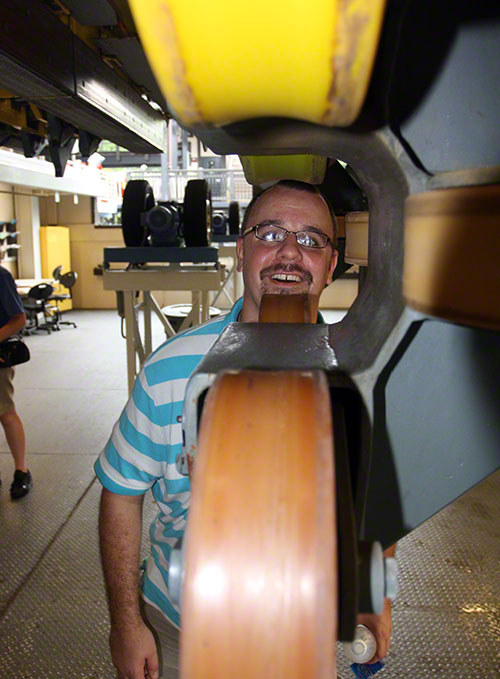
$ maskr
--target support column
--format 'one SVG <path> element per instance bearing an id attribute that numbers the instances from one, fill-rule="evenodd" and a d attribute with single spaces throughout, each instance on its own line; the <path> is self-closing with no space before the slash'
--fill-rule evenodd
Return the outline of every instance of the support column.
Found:
<path id="1" fill-rule="evenodd" d="M 178 169 L 178 159 L 177 136 L 177 122 L 174 120 L 170 120 L 168 128 L 169 133 L 168 138 L 169 141 L 168 146 L 168 150 L 169 164 L 170 168 L 174 169 Z"/>
<path id="2" fill-rule="evenodd" d="M 174 171 L 172 174 L 175 184 L 174 192 L 170 194 L 170 199 L 179 200 L 181 193 L 179 190 L 180 181 L 179 180 L 179 174 L 176 170 L 178 169 L 178 157 L 177 134 L 177 122 L 173 119 L 169 121 L 168 128 L 168 161 L 169 169 Z"/>
<path id="3" fill-rule="evenodd" d="M 161 153 L 161 179 L 160 200 L 166 201 L 171 199 L 170 193 L 169 178 L 169 172 L 168 155 L 165 153 Z"/>
<path id="4" fill-rule="evenodd" d="M 168 123 L 165 123 L 164 136 L 164 152 L 160 155 L 161 165 L 161 177 L 160 200 L 165 201 L 171 199 L 169 181 L 169 158 L 168 154 L 170 149 L 170 140 Z"/>
<path id="5" fill-rule="evenodd" d="M 182 129 L 181 135 L 182 145 L 182 169 L 186 171 L 189 167 L 188 158 L 188 134 L 186 130 Z"/>
<path id="6" fill-rule="evenodd" d="M 128 377 L 128 390 L 130 395 L 132 391 L 136 373 L 136 362 L 135 339 L 134 329 L 135 315 L 134 307 L 135 291 L 124 291 L 123 295 L 124 299 L 125 330 L 126 336 L 127 373 Z"/>

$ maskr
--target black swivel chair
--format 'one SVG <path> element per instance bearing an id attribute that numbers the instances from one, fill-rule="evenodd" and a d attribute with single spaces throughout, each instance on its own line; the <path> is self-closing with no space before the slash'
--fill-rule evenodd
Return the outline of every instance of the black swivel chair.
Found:
<path id="1" fill-rule="evenodd" d="M 78 326 L 73 322 L 60 320 L 62 316 L 62 312 L 59 308 L 58 303 L 72 298 L 72 288 L 76 282 L 78 276 L 76 272 L 70 271 L 64 274 L 61 274 L 62 266 L 59 266 L 54 269 L 53 276 L 61 285 L 69 290 L 69 293 L 55 293 L 50 296 L 50 300 L 55 302 L 57 310 L 57 326 L 64 324 L 71 325 L 76 328 Z"/>
<path id="2" fill-rule="evenodd" d="M 23 304 L 26 314 L 28 322 L 24 329 L 24 334 L 30 334 L 39 330 L 44 331 L 50 334 L 51 329 L 58 329 L 57 325 L 58 319 L 58 311 L 56 307 L 51 306 L 48 302 L 53 292 L 53 286 L 47 283 L 41 283 L 34 286 L 29 290 L 27 298 L 23 300 Z M 40 323 L 39 318 L 39 314 L 43 314 L 44 322 Z"/>
<path id="3" fill-rule="evenodd" d="M 52 277 L 55 281 L 59 281 L 62 271 L 62 265 L 59 265 L 53 270 Z"/>

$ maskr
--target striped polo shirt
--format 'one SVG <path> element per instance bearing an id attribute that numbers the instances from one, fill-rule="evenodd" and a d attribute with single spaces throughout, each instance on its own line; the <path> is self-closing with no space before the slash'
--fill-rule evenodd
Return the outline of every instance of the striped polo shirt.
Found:
<path id="1" fill-rule="evenodd" d="M 180 625 L 179 611 L 170 600 L 168 589 L 168 567 L 170 551 L 184 531 L 190 499 L 190 483 L 188 477 L 180 475 L 176 468 L 176 459 L 182 448 L 182 426 L 178 419 L 182 414 L 185 391 L 188 380 L 202 359 L 228 324 L 236 320 L 244 302 L 241 298 L 229 312 L 172 338 L 159 347 L 147 360 L 137 378 L 131 396 L 113 429 L 110 439 L 94 465 L 96 475 L 104 487 L 117 494 L 132 495 L 144 494 L 150 488 L 159 511 L 150 528 L 151 550 L 141 582 L 142 595 L 146 601 L 163 612 L 176 627 Z"/>

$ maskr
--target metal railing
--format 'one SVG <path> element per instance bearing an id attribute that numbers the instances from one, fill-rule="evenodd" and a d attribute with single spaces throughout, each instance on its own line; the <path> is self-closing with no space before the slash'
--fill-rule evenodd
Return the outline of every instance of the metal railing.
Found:
<path id="1" fill-rule="evenodd" d="M 207 179 L 211 190 L 213 204 L 225 205 L 237 200 L 244 208 L 252 198 L 252 187 L 246 180 L 242 170 L 234 169 L 216 169 L 196 168 L 194 169 L 171 169 L 167 170 L 168 190 L 168 199 L 183 203 L 185 187 L 190 179 Z M 134 179 L 143 179 L 149 182 L 152 187 L 154 195 L 157 200 L 161 199 L 161 190 L 162 180 L 160 168 L 156 169 L 152 168 L 144 171 L 134 170 L 127 172 L 127 180 Z"/>

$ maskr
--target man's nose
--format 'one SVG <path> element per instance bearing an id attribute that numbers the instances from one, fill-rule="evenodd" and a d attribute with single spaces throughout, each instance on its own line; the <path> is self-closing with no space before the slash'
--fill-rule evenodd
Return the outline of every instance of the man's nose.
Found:
<path id="1" fill-rule="evenodd" d="M 278 256 L 289 259 L 302 259 L 302 249 L 297 242 L 295 235 L 293 233 L 289 233 L 285 239 L 280 245 L 278 251 Z"/>

